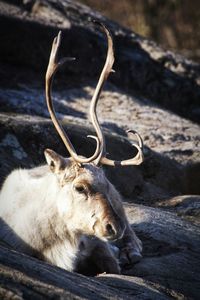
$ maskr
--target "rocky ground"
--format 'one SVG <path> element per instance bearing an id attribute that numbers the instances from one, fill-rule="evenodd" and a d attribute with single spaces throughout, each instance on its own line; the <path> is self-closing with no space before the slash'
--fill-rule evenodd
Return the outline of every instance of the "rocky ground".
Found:
<path id="1" fill-rule="evenodd" d="M 123 275 L 106 274 L 93 278 L 67 272 L 4 247 L 0 247 L 1 280 L 0 295 L 5 299 L 95 299 L 153 299 L 199 299 L 200 289 L 200 266 L 199 261 L 200 231 L 199 227 L 200 219 L 200 129 L 199 82 L 200 66 L 168 51 L 163 50 L 152 42 L 144 39 L 108 20 L 87 8 L 72 1 L 44 1 L 0 1 L 0 30 L 1 34 L 0 65 L 0 184 L 14 167 L 31 167 L 44 162 L 43 151 L 48 146 L 66 156 L 67 154 L 51 123 L 45 103 L 43 81 L 52 39 L 60 28 L 64 32 L 62 55 L 77 56 L 77 61 L 71 63 L 56 77 L 54 95 L 56 110 L 76 149 L 83 155 L 89 155 L 94 146 L 86 137 L 92 130 L 88 114 L 89 103 L 92 96 L 97 78 L 105 57 L 105 38 L 91 22 L 94 18 L 105 22 L 113 34 L 116 52 L 115 74 L 111 75 L 109 82 L 105 85 L 98 107 L 99 119 L 106 133 L 107 150 L 111 158 L 120 159 L 130 157 L 133 150 L 127 138 L 126 129 L 130 128 L 138 131 L 143 136 L 145 160 L 141 166 L 121 168 L 105 168 L 107 175 L 124 197 L 126 212 L 132 225 L 144 244 L 144 257 L 141 262 L 123 271 Z"/>

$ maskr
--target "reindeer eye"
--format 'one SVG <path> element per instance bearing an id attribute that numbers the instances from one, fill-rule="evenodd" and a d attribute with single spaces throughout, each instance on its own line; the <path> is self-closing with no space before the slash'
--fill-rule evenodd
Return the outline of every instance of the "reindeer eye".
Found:
<path id="1" fill-rule="evenodd" d="M 86 191 L 86 187 L 84 185 L 78 184 L 80 185 L 75 185 L 74 187 L 77 192 L 81 193 L 85 193 Z"/>

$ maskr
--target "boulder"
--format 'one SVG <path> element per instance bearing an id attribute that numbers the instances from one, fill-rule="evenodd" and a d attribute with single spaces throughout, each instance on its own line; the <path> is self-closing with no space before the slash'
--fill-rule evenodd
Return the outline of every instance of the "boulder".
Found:
<path id="1" fill-rule="evenodd" d="M 0 296 L 4 299 L 71 299 L 156 299 L 198 299 L 200 291 L 199 261 L 200 257 L 199 252 L 200 242 L 199 237 L 200 233 L 200 229 L 189 223 L 180 219 L 173 213 L 164 211 L 157 208 L 151 208 L 140 205 L 125 204 L 125 208 L 130 222 L 140 238 L 142 238 L 144 246 L 144 257 L 142 261 L 133 266 L 123 270 L 123 275 L 104 274 L 100 274 L 96 277 L 88 277 L 78 274 L 65 271 L 59 268 L 17 252 L 0 245 L 0 264 L 1 280 Z"/>
<path id="2" fill-rule="evenodd" d="M 199 65 L 169 51 L 165 51 L 152 42 L 139 36 L 131 31 L 121 27 L 83 5 L 71 0 L 35 0 L 31 1 L 21 0 L 10 0 L 8 1 L 0 1 L 0 25 L 1 45 L 0 49 L 1 81 L 5 84 L 15 85 L 21 83 L 35 81 L 37 76 L 39 82 L 43 79 L 48 59 L 48 55 L 52 39 L 57 34 L 58 30 L 62 30 L 64 35 L 63 44 L 63 52 L 68 56 L 73 56 L 77 58 L 77 63 L 69 66 L 67 71 L 71 78 L 79 82 L 86 79 L 91 80 L 97 78 L 102 67 L 106 51 L 106 40 L 92 21 L 93 19 L 106 23 L 112 32 L 115 43 L 116 55 L 115 73 L 110 80 L 117 86 L 142 97 L 150 100 L 170 110 L 199 123 L 200 117 L 199 101 L 200 91 L 200 70 Z"/>
<path id="3" fill-rule="evenodd" d="M 96 19 L 106 24 L 112 32 L 116 51 L 115 74 L 111 75 L 101 95 L 98 107 L 98 117 L 105 133 L 108 156 L 115 159 L 126 159 L 136 154 L 136 150 L 131 144 L 132 136 L 128 137 L 126 132 L 128 128 L 136 130 L 143 136 L 145 161 L 142 165 L 122 168 L 105 167 L 106 174 L 123 196 L 124 204 L 130 223 L 143 242 L 144 248 L 141 262 L 123 269 L 122 275 L 102 274 L 96 277 L 88 277 L 68 272 L 8 248 L 4 245 L 0 246 L 0 298 L 5 299 L 175 299 L 198 299 L 200 282 L 199 250 L 200 238 L 199 220 L 200 178 L 200 138 L 199 79 L 200 69 L 199 65 L 176 54 L 162 49 L 154 43 L 145 39 L 109 20 L 85 6 L 69 0 L 14 0 L 0 2 L 0 31 L 1 35 L 0 60 L 0 185 L 13 168 L 29 168 L 45 163 L 43 153 L 45 148 L 51 148 L 64 156 L 68 154 L 53 126 L 46 107 L 44 93 L 44 78 L 52 40 L 59 30 L 64 31 L 60 56 L 76 56 L 77 62 L 71 62 L 56 75 L 53 90 L 53 95 L 57 114 L 79 154 L 90 156 L 95 147 L 94 142 L 86 137 L 93 132 L 88 114 L 89 104 L 106 54 L 106 41 L 104 36 L 91 20 Z"/>

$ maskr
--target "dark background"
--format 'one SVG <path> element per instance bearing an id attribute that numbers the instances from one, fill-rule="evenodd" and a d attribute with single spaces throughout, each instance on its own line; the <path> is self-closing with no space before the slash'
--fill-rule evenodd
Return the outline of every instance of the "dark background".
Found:
<path id="1" fill-rule="evenodd" d="M 104 15 L 139 34 L 153 40 L 167 48 L 182 54 L 196 61 L 200 62 L 200 51 L 199 47 L 200 39 L 200 1 L 196 0 L 165 0 L 167 1 L 159 0 L 120 0 L 122 1 L 104 0 L 99 1 L 93 0 L 78 0 L 81 2 L 99 11 Z"/>

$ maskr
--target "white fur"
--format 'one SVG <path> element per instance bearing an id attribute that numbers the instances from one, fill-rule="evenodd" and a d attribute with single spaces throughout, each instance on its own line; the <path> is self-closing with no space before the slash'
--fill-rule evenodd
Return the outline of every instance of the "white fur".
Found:
<path id="1" fill-rule="evenodd" d="M 102 170 L 91 164 L 87 164 L 84 168 L 80 168 L 69 160 L 62 158 L 53 152 L 55 161 L 55 167 L 53 171 L 47 166 L 43 166 L 28 170 L 15 170 L 8 176 L 3 185 L 0 195 L 0 216 L 1 220 L 0 229 L 0 239 L 12 247 L 30 255 L 39 257 L 67 270 L 73 271 L 78 257 L 85 257 L 85 253 L 89 254 L 95 247 L 94 241 L 91 239 L 93 244 L 89 246 L 90 238 L 85 243 L 84 253 L 80 254 L 80 247 L 81 241 L 84 241 L 84 235 L 91 236 L 95 236 L 106 241 L 108 238 L 105 231 L 106 224 L 110 223 L 119 232 L 119 236 L 123 234 L 126 226 L 129 234 L 131 229 L 125 216 L 120 199 L 119 194 L 106 178 Z M 75 188 L 76 184 L 84 182 L 95 192 L 89 192 L 87 197 L 82 193 L 77 192 Z M 102 247 L 105 256 L 109 256 L 112 261 L 113 259 L 110 251 L 104 242 Z M 135 249 L 141 250 L 137 237 L 135 237 L 136 243 Z M 51 160 L 48 156 L 47 161 L 51 167 Z M 65 168 L 61 167 L 65 162 Z M 118 267 L 114 267 L 116 272 Z"/>
<path id="2" fill-rule="evenodd" d="M 38 171 L 46 169 L 46 174 L 43 176 L 35 178 L 30 175 L 29 170 L 16 170 L 12 172 L 5 182 L 0 193 L 0 217 L 9 227 L 4 226 L 4 230 L 0 230 L 0 235 L 6 243 L 14 248 L 20 248 L 32 256 L 31 250 L 24 245 L 23 244 L 19 246 L 20 242 L 16 239 L 14 239 L 9 229 L 11 228 L 20 239 L 34 249 L 42 252 L 43 244 L 41 240 L 46 238 L 41 236 L 41 226 L 48 227 L 51 223 L 51 219 L 55 217 L 55 212 L 59 212 L 62 214 L 64 210 L 67 211 L 67 204 L 63 205 L 63 203 L 58 205 L 59 193 L 59 186 L 57 178 L 45 167 L 39 167 Z M 44 250 L 43 255 L 48 261 L 68 270 L 72 270 L 73 266 L 73 262 L 76 256 L 77 249 L 77 245 L 73 245 L 66 238 L 65 240 L 54 245 L 49 249 Z M 55 226 L 54 230 L 60 231 Z"/>

